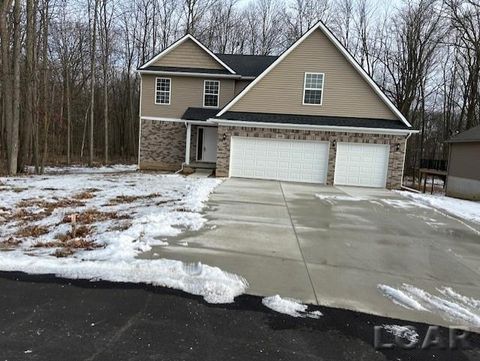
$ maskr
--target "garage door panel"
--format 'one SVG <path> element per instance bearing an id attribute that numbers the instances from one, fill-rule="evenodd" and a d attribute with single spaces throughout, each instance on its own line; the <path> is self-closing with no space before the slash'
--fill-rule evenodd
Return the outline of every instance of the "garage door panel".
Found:
<path id="1" fill-rule="evenodd" d="M 381 144 L 345 143 L 338 143 L 336 160 L 334 182 L 339 185 L 346 185 L 372 187 L 385 187 L 388 167 L 389 153 L 389 146 Z"/>
<path id="2" fill-rule="evenodd" d="M 329 142 L 323 142 L 292 140 L 261 138 L 252 138 L 232 137 L 231 146 L 231 155 L 230 174 L 234 177 L 241 177 L 295 181 L 318 183 L 325 183 L 328 166 L 328 154 Z"/>

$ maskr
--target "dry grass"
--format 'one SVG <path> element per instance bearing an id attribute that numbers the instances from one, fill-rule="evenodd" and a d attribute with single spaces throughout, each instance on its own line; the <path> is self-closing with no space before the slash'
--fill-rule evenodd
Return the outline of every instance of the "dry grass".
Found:
<path id="1" fill-rule="evenodd" d="M 31 226 L 28 226 L 21 229 L 17 231 L 15 235 L 22 238 L 32 237 L 36 238 L 49 232 L 48 228 L 44 226 L 40 226 L 35 225 Z"/>
<path id="2" fill-rule="evenodd" d="M 129 221 L 126 221 L 113 225 L 110 227 L 109 227 L 108 231 L 124 231 L 128 229 L 132 226 L 132 223 Z"/>
<path id="3" fill-rule="evenodd" d="M 41 220 L 51 215 L 53 211 L 42 210 L 44 211 L 34 213 L 23 208 L 21 208 L 14 212 L 9 211 L 11 210 L 6 210 L 6 214 L 2 214 L 2 218 L 4 219 L 4 222 L 8 222 L 17 221 L 23 223 L 30 221 L 36 221 Z"/>
<path id="4" fill-rule="evenodd" d="M 81 207 L 85 206 L 85 203 L 75 199 L 62 198 L 60 199 L 55 199 L 55 201 L 51 202 L 41 199 L 33 199 L 23 200 L 17 203 L 17 207 L 21 208 L 34 207 L 38 207 L 50 212 L 50 215 L 56 208 Z"/>
<path id="5" fill-rule="evenodd" d="M 137 196 L 126 196 L 124 195 L 118 196 L 110 200 L 108 205 L 115 205 L 127 203 L 131 203 L 140 200 L 151 199 L 163 196 L 159 193 L 152 193 L 152 194 Z"/>
<path id="6" fill-rule="evenodd" d="M 17 246 L 22 243 L 22 241 L 12 237 L 11 237 L 6 240 L 2 241 L 0 241 L 0 249 L 9 249 L 14 248 Z"/>
<path id="7" fill-rule="evenodd" d="M 75 215 L 77 225 L 78 224 L 91 224 L 96 222 L 100 222 L 108 220 L 112 220 L 131 219 L 131 216 L 124 214 L 121 215 L 116 212 L 105 212 L 99 211 L 96 209 L 92 208 L 84 211 Z M 63 218 L 62 223 L 72 223 L 72 215 L 67 215 Z"/>
<path id="8" fill-rule="evenodd" d="M 57 257 L 67 257 L 73 255 L 76 251 L 80 250 L 84 250 L 88 251 L 103 247 L 92 240 L 85 238 L 92 234 L 92 228 L 86 226 L 82 226 L 73 231 L 73 230 L 64 234 L 58 235 L 56 240 L 48 242 L 38 242 L 33 246 L 36 248 L 58 248 L 53 255 Z"/>
<path id="9" fill-rule="evenodd" d="M 90 227 L 85 226 L 81 226 L 73 230 L 73 229 L 65 234 L 57 236 L 57 239 L 61 242 L 66 242 L 73 239 L 78 238 L 83 238 L 88 236 L 92 234 L 92 228 Z"/>
<path id="10" fill-rule="evenodd" d="M 73 196 L 72 198 L 78 200 L 91 199 L 95 197 L 94 193 L 99 191 L 99 189 L 95 188 L 89 188 Z"/>

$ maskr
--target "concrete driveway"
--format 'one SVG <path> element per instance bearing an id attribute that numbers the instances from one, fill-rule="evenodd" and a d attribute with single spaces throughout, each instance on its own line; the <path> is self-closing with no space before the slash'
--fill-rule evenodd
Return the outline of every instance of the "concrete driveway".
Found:
<path id="1" fill-rule="evenodd" d="M 249 293 L 262 296 L 278 295 L 300 299 L 307 303 L 343 308 L 385 316 L 448 326 L 452 322 L 433 313 L 408 310 L 395 304 L 379 292 L 377 286 L 382 283 L 396 288 L 406 283 L 434 293 L 438 287 L 451 287 L 461 295 L 480 298 L 480 235 L 456 219 L 429 208 L 418 205 L 396 193 L 384 190 L 344 187 L 334 187 L 282 182 L 239 179 L 227 179 L 213 194 L 205 214 L 209 221 L 206 228 L 199 232 L 190 232 L 169 241 L 169 247 L 158 247 L 143 256 L 150 258 L 162 257 L 192 262 L 199 261 L 244 276 L 250 283 Z"/>

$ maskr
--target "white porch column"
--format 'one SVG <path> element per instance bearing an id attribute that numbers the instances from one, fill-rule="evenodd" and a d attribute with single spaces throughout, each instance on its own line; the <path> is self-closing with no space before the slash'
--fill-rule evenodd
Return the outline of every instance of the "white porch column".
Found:
<path id="1" fill-rule="evenodd" d="M 187 121 L 186 139 L 185 158 L 185 164 L 188 165 L 189 165 L 190 161 L 190 155 L 191 137 L 191 123 L 188 123 Z"/>

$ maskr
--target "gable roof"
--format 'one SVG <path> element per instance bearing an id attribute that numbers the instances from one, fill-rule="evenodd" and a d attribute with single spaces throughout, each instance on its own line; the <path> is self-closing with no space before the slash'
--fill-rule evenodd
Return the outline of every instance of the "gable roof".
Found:
<path id="1" fill-rule="evenodd" d="M 279 56 L 250 55 L 236 54 L 224 54 L 216 53 L 216 55 L 233 69 L 234 69 L 236 73 L 241 75 L 245 77 L 257 77 L 267 69 Z"/>
<path id="2" fill-rule="evenodd" d="M 370 76 L 366 72 L 326 26 L 320 21 L 311 28 L 299 39 L 279 57 L 262 73 L 218 113 L 216 117 L 220 117 L 223 115 L 247 93 L 280 63 L 296 48 L 316 30 L 321 30 L 360 75 L 387 106 L 409 129 L 411 125 L 403 115 L 388 98 Z"/>
<path id="3" fill-rule="evenodd" d="M 480 125 L 463 132 L 458 134 L 451 138 L 446 142 L 450 143 L 457 143 L 476 142 L 480 142 Z"/>
<path id="4" fill-rule="evenodd" d="M 166 55 L 183 43 L 188 40 L 191 40 L 223 67 L 231 74 L 236 74 L 236 72 L 226 64 L 213 53 L 199 41 L 196 38 L 189 34 L 188 34 L 178 40 L 165 49 L 155 56 L 150 60 L 138 69 L 144 70 L 148 70 L 146 68 L 151 66 L 164 56 Z"/>

